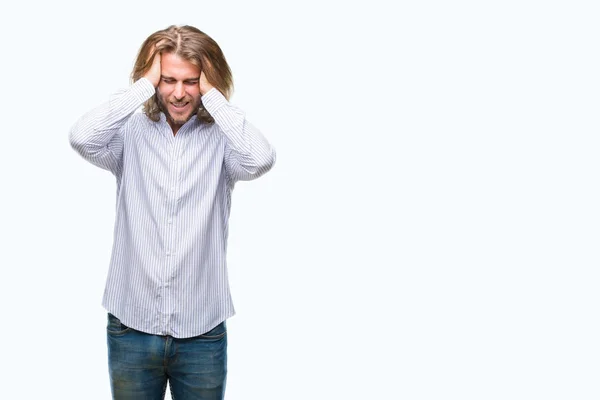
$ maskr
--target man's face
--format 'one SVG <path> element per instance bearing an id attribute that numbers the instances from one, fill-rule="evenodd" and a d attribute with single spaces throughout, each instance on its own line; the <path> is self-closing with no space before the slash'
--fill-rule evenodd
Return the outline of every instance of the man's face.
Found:
<path id="1" fill-rule="evenodd" d="M 189 120 L 197 111 L 199 107 L 201 97 L 199 87 L 200 69 L 196 66 L 188 61 L 172 53 L 161 54 L 161 78 L 158 87 L 158 97 L 159 103 L 163 111 L 167 115 L 167 119 L 175 134 L 180 126 Z"/>

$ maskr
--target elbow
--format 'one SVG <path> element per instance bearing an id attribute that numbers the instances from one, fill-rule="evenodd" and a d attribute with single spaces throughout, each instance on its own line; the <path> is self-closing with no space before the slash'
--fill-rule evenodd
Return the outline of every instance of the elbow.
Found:
<path id="1" fill-rule="evenodd" d="M 93 137 L 93 132 L 90 128 L 86 128 L 78 121 L 71 129 L 69 135 L 69 142 L 72 149 L 85 158 L 95 156 L 99 152 L 102 147 L 101 145 L 96 143 L 96 141 Z"/>
<path id="2" fill-rule="evenodd" d="M 81 135 L 79 131 L 74 127 L 70 130 L 69 137 L 69 141 L 71 148 L 81 155 L 83 155 L 87 152 L 85 150 L 86 146 L 86 143 L 84 139 L 84 135 Z"/>
<path id="3" fill-rule="evenodd" d="M 265 154 L 265 157 L 262 157 L 259 162 L 257 166 L 257 176 L 263 175 L 264 174 L 270 170 L 271 170 L 274 165 L 276 161 L 276 153 L 275 149 L 271 146 L 269 152 Z"/>
<path id="4" fill-rule="evenodd" d="M 247 181 L 257 179 L 269 171 L 273 166 L 275 164 L 276 156 L 275 150 L 271 147 L 268 151 L 264 151 L 259 155 L 245 159 L 244 162 L 232 164 L 234 180 L 240 180 Z"/>
<path id="5" fill-rule="evenodd" d="M 69 134 L 69 141 L 71 148 L 80 153 L 84 145 L 83 141 L 78 136 L 76 130 L 72 128 Z"/>

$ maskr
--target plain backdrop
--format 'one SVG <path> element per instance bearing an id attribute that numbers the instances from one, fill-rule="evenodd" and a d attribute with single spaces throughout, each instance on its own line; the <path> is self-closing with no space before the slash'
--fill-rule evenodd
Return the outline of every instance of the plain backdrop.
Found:
<path id="1" fill-rule="evenodd" d="M 219 42 L 230 64 L 236 84 L 232 100 L 277 148 L 277 165 L 257 181 L 239 183 L 233 193 L 228 260 L 236 316 L 230 319 L 227 399 L 261 400 L 328 399 L 477 400 L 600 399 L 599 244 L 600 238 L 599 142 L 599 7 L 595 1 L 331 1 L 137 1 L 69 2 L 14 2 L 0 12 L 2 97 L 1 208 L 1 246 L 2 365 L 0 399 L 110 399 L 105 342 L 106 315 L 100 304 L 110 256 L 116 186 L 112 175 L 85 162 L 69 147 L 68 132 L 76 119 L 127 85 L 137 50 L 148 35 L 172 24 L 193 24 Z"/>

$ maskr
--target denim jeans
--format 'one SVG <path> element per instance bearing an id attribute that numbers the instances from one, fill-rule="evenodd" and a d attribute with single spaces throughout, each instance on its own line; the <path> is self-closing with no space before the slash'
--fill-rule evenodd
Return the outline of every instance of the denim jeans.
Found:
<path id="1" fill-rule="evenodd" d="M 124 325 L 113 314 L 108 314 L 107 337 L 109 372 L 113 399 L 163 400 L 168 380 L 173 400 L 195 399 L 200 400 L 223 400 L 226 382 L 227 344 L 225 321 L 205 334 L 187 339 L 179 339 L 168 336 L 160 336 L 148 334 L 132 329 Z"/>

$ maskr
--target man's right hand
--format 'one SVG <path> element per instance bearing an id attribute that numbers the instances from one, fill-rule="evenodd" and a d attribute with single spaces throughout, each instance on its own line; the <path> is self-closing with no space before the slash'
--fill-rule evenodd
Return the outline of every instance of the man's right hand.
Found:
<path id="1" fill-rule="evenodd" d="M 161 57 L 160 52 L 157 51 L 154 56 L 154 58 L 151 66 L 144 76 L 146 78 L 153 84 L 156 89 L 160 81 L 161 73 Z"/>

